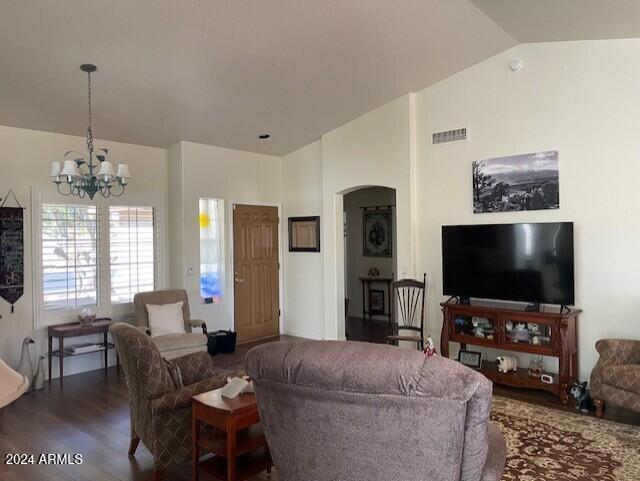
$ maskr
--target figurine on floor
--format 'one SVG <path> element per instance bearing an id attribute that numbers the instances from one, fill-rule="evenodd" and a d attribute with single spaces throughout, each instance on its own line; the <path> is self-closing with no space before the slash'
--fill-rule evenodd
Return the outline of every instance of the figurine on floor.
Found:
<path id="1" fill-rule="evenodd" d="M 571 388 L 571 396 L 575 399 L 576 403 L 576 409 L 584 413 L 587 413 L 594 410 L 595 408 L 593 400 L 591 397 L 590 392 L 587 388 L 587 381 L 581 383 L 574 383 Z"/>
<path id="2" fill-rule="evenodd" d="M 435 356 L 436 354 L 436 349 L 433 340 L 430 335 L 428 335 L 426 341 L 425 346 L 423 351 L 426 356 Z"/>

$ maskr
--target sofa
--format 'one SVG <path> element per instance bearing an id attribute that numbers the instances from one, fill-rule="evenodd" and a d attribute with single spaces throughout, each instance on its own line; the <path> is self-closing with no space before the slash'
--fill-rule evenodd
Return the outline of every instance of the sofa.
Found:
<path id="1" fill-rule="evenodd" d="M 188 296 L 186 290 L 160 290 L 137 293 L 134 297 L 135 323 L 140 328 L 149 334 L 154 334 L 149 331 L 149 316 L 147 308 L 147 304 L 158 305 L 172 304 L 179 302 L 183 303 L 182 307 L 185 333 L 173 334 L 167 334 L 151 337 L 164 357 L 170 359 L 188 354 L 207 350 L 206 324 L 200 320 L 191 320 Z M 201 329 L 201 332 L 193 332 L 194 328 Z"/>
<path id="2" fill-rule="evenodd" d="M 172 465 L 190 461 L 192 449 L 192 437 L 191 400 L 192 396 L 224 386 L 228 375 L 238 375 L 243 373 L 239 366 L 225 364 L 217 357 L 213 357 L 205 352 L 198 352 L 165 361 L 159 349 L 149 336 L 133 326 L 123 323 L 114 323 L 109 329 L 118 353 L 129 393 L 131 429 L 131 438 L 128 455 L 134 455 L 140 440 L 146 446 L 153 456 L 156 471 L 155 480 L 161 479 L 165 470 Z"/>
<path id="3" fill-rule="evenodd" d="M 345 480 L 388 481 L 499 481 L 505 465 L 506 445 L 500 430 L 489 421 L 493 385 L 484 376 L 454 361 L 437 356 L 425 356 L 422 352 L 385 345 L 330 341 L 268 343 L 251 349 L 246 356 L 247 371 L 254 383 L 261 419 L 279 481 L 324 481 Z"/>
<path id="4" fill-rule="evenodd" d="M 635 411 L 640 413 L 640 340 L 614 339 L 601 339 L 596 344 L 596 349 L 600 356 L 591 374 L 590 381 L 591 394 L 595 402 L 597 415 L 602 418 L 606 404 L 610 404 Z"/>

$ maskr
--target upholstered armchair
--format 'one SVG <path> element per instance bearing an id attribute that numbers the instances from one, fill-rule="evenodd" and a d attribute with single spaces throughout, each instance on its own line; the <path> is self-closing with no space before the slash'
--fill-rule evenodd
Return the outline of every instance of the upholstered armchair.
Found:
<path id="1" fill-rule="evenodd" d="M 161 305 L 182 302 L 182 306 L 185 334 L 167 334 L 153 337 L 153 340 L 165 358 L 170 359 L 194 352 L 206 351 L 207 347 L 206 325 L 202 320 L 191 320 L 188 296 L 186 290 L 162 290 L 137 293 L 134 297 L 135 321 L 138 327 L 149 333 L 149 316 L 147 308 L 147 304 Z M 202 328 L 202 332 L 194 332 L 193 328 Z"/>
<path id="2" fill-rule="evenodd" d="M 602 417 L 604 413 L 605 404 L 609 403 L 613 405 L 640 412 L 640 340 L 610 339 L 603 339 L 596 342 L 596 349 L 600 355 L 599 359 L 591 374 L 590 384 L 591 394 L 594 399 L 597 416 Z"/>
<path id="3" fill-rule="evenodd" d="M 499 481 L 505 465 L 506 445 L 500 430 L 489 422 L 492 391 L 492 383 L 479 373 L 451 360 L 438 356 L 429 357 L 418 351 L 382 345 L 350 342 L 311 341 L 294 343 L 276 342 L 254 347 L 246 356 L 247 370 L 254 383 L 261 419 L 279 481 L 320 481 L 353 480 L 385 481 Z"/>
<path id="4" fill-rule="evenodd" d="M 140 441 L 148 448 L 154 458 L 157 480 L 161 479 L 164 471 L 171 465 L 186 462 L 191 459 L 192 440 L 191 399 L 194 395 L 221 387 L 225 384 L 225 376 L 239 374 L 237 367 L 215 365 L 212 356 L 205 352 L 199 352 L 165 361 L 158 348 L 149 336 L 140 330 L 128 324 L 116 323 L 109 329 L 119 355 L 129 393 L 131 421 L 131 441 L 128 454 L 133 456 Z"/>

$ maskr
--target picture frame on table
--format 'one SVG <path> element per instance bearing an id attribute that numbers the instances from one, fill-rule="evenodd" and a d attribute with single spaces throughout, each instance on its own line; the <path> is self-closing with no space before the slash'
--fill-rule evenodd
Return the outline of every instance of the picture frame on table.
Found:
<path id="1" fill-rule="evenodd" d="M 482 366 L 482 353 L 477 351 L 471 351 L 463 349 L 459 349 L 457 361 L 468 367 L 475 369 L 480 369 Z"/>

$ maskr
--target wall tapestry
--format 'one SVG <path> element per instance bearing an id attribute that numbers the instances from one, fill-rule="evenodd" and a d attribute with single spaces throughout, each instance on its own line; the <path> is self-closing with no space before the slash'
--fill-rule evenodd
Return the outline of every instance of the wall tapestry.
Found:
<path id="1" fill-rule="evenodd" d="M 392 257 L 392 212 L 391 208 L 365 208 L 363 211 L 363 256 L 368 257 Z"/>
<path id="2" fill-rule="evenodd" d="M 4 299 L 11 304 L 11 312 L 14 312 L 14 304 L 23 294 L 24 264 L 23 223 L 23 207 L 4 207 L 5 198 L 3 202 L 0 206 L 0 297 Z"/>
<path id="3" fill-rule="evenodd" d="M 472 170 L 473 198 L 473 213 L 481 213 L 532 210 L 559 209 L 559 178 L 558 151 L 541 152 L 494 158 L 473 162 Z"/>

